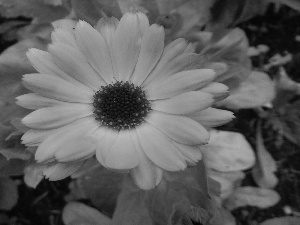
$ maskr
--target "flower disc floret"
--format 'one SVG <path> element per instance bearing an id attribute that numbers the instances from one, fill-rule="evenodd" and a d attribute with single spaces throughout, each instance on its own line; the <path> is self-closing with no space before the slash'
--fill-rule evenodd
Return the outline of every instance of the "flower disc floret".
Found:
<path id="1" fill-rule="evenodd" d="M 103 125 L 116 130 L 130 129 L 134 128 L 143 122 L 149 111 L 151 110 L 150 103 L 146 98 L 146 94 L 140 87 L 128 82 L 117 81 L 116 83 L 110 84 L 106 86 L 102 86 L 100 90 L 95 93 L 93 105 L 95 109 L 94 114 L 95 118 Z"/>

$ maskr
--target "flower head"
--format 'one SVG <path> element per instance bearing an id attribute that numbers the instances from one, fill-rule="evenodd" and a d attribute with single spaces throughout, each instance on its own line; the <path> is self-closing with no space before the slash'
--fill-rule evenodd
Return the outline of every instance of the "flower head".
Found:
<path id="1" fill-rule="evenodd" d="M 119 22 L 116 18 L 102 18 L 95 28 L 83 21 L 76 22 L 63 20 L 54 24 L 56 28 L 52 34 L 52 43 L 48 48 L 48 52 L 32 49 L 27 54 L 30 61 L 39 73 L 24 75 L 23 82 L 26 87 L 35 92 L 17 97 L 17 103 L 23 107 L 36 110 L 21 120 L 30 129 L 22 138 L 23 143 L 29 146 L 38 146 L 35 156 L 36 160 L 41 163 L 57 162 L 61 165 L 44 172 L 51 180 L 55 179 L 58 170 L 62 170 L 66 174 L 70 174 L 80 167 L 85 160 L 95 155 L 98 161 L 104 166 L 112 169 L 129 170 L 137 185 L 144 189 L 151 189 L 160 182 L 163 170 L 176 171 L 185 169 L 188 164 L 194 164 L 201 159 L 200 145 L 207 143 L 209 136 L 205 128 L 229 122 L 233 117 L 231 112 L 215 109 L 210 107 L 215 101 L 227 95 L 228 90 L 225 85 L 213 82 L 216 73 L 209 69 L 197 69 L 199 62 L 199 55 L 192 53 L 193 48 L 182 39 L 176 40 L 164 47 L 164 29 L 154 24 L 150 26 L 147 17 L 141 13 L 134 14 L 126 13 Z"/>

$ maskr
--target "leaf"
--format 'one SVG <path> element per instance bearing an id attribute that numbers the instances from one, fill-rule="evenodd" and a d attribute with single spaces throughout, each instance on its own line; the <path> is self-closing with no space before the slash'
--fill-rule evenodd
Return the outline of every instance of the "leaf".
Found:
<path id="1" fill-rule="evenodd" d="M 132 181 L 131 177 L 127 176 L 127 179 L 125 179 L 125 183 L 122 191 L 119 196 L 116 208 L 112 220 L 112 225 L 139 225 L 141 224 L 146 225 L 152 225 L 151 219 L 147 208 L 145 204 L 145 200 L 147 192 L 139 189 Z"/>
<path id="2" fill-rule="evenodd" d="M 5 149 L 0 149 L 0 153 L 4 156 L 5 156 L 7 160 L 14 159 L 18 159 L 27 160 L 31 158 L 31 153 L 28 152 L 21 148 L 13 148 L 7 149 L 7 148 Z"/>
<path id="3" fill-rule="evenodd" d="M 201 149 L 205 163 L 207 167 L 215 170 L 224 172 L 245 170 L 253 166 L 255 162 L 255 158 L 252 147 L 250 145 L 242 134 L 234 132 L 211 130 L 210 133 L 210 139 L 207 145 L 201 146 Z"/>
<path id="4" fill-rule="evenodd" d="M 115 208 L 118 196 L 122 189 L 123 179 L 125 174 L 116 172 L 104 168 L 104 167 L 100 167 L 88 172 L 84 175 L 77 178 L 75 187 L 82 189 L 78 192 L 83 192 L 92 202 L 97 208 L 102 210 L 106 215 L 112 215 Z"/>
<path id="5" fill-rule="evenodd" d="M 10 178 L 6 177 L 8 178 L 0 178 L 0 210 L 10 210 L 16 205 L 18 198 L 18 192 L 16 183 Z"/>
<path id="6" fill-rule="evenodd" d="M 122 15 L 118 2 L 118 0 L 91 0 L 87 1 L 77 0 L 71 0 L 74 12 L 75 12 L 77 17 L 93 25 L 96 25 L 100 18 L 104 16 L 110 17 L 112 16 L 117 18 L 120 19 Z"/>
<path id="7" fill-rule="evenodd" d="M 257 162 L 255 166 L 252 170 L 252 175 L 255 181 L 260 187 L 267 188 L 272 188 L 276 186 L 278 182 L 278 178 L 273 173 L 277 171 L 277 165 L 275 161 L 271 155 L 266 149 L 264 145 L 261 133 L 261 129 L 260 122 L 257 128 L 256 140 L 257 158 Z"/>
<path id="8" fill-rule="evenodd" d="M 300 223 L 300 218 L 298 217 L 292 217 L 286 216 L 288 217 L 273 218 L 265 221 L 259 224 L 262 225 L 299 225 Z"/>
<path id="9" fill-rule="evenodd" d="M 62 215 L 63 221 L 65 225 L 109 225 L 111 224 L 111 220 L 97 210 L 86 205 L 82 203 L 74 202 L 70 202 L 64 207 Z"/>
<path id="10" fill-rule="evenodd" d="M 55 20 L 62 18 L 64 18 L 68 13 L 67 9 L 62 6 L 56 6 L 47 4 L 43 1 L 39 0 L 28 0 L 24 1 L 14 0 L 1 0 L 0 3 L 0 14 L 4 17 L 12 18 L 13 17 L 18 17 L 22 16 L 32 18 L 34 23 L 48 23 Z"/>
<path id="11" fill-rule="evenodd" d="M 261 208 L 267 208 L 272 206 L 278 203 L 280 199 L 280 196 L 275 191 L 268 189 L 259 188 L 253 187 L 238 187 L 223 203 L 226 209 L 232 210 L 246 205 L 255 206 Z"/>
<path id="12" fill-rule="evenodd" d="M 24 172 L 24 181 L 27 186 L 34 188 L 36 188 L 38 184 L 42 181 L 44 177 L 43 172 L 43 168 L 44 170 L 45 165 L 37 163 L 33 160 L 25 167 Z"/>
<path id="13" fill-rule="evenodd" d="M 269 78 L 267 74 L 260 72 L 252 71 L 251 75 L 247 80 L 243 81 L 237 89 L 231 92 L 228 98 L 218 103 L 218 106 L 224 106 L 231 109 L 240 109 L 253 108 L 261 106 L 273 100 L 275 96 L 275 92 L 274 85 L 270 78 Z"/>
<path id="14" fill-rule="evenodd" d="M 19 175 L 23 174 L 24 166 L 25 168 L 26 161 L 18 159 L 12 159 L 8 161 L 4 156 L 0 155 L 0 178 L 2 177 L 6 177 Z"/>

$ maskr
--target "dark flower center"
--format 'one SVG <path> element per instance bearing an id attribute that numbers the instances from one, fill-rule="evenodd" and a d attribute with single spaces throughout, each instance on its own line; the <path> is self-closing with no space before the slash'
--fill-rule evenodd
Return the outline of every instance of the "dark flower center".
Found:
<path id="1" fill-rule="evenodd" d="M 121 81 L 117 81 L 116 83 L 105 86 L 101 86 L 101 89 L 94 94 L 94 100 L 93 104 L 94 108 L 94 115 L 96 119 L 103 125 L 107 126 L 116 130 L 126 129 L 130 129 L 134 128 L 143 122 L 148 112 L 151 110 L 150 103 L 146 98 L 145 92 L 139 87 L 127 81 L 125 83 Z"/>

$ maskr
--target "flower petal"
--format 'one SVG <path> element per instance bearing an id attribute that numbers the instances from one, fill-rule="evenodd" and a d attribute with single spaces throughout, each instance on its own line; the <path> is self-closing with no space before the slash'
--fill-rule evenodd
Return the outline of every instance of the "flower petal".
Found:
<path id="1" fill-rule="evenodd" d="M 86 86 L 72 77 L 70 76 L 58 67 L 54 61 L 54 60 L 50 53 L 40 50 L 32 48 L 31 50 L 30 48 L 26 55 L 32 64 L 35 69 L 39 72 L 43 74 L 55 75 L 69 82 L 86 88 L 87 89 L 91 89 Z"/>
<path id="2" fill-rule="evenodd" d="M 101 35 L 105 40 L 110 49 L 111 49 L 112 45 L 112 41 L 117 27 L 119 23 L 119 20 L 113 17 L 102 17 L 97 24 L 95 28 Z"/>
<path id="3" fill-rule="evenodd" d="M 28 74 L 23 76 L 23 83 L 25 87 L 45 97 L 67 102 L 92 103 L 94 94 L 91 90 L 85 89 L 61 79 L 59 77 L 43 74 Z"/>
<path id="4" fill-rule="evenodd" d="M 24 134 L 21 139 L 22 140 L 22 144 L 24 144 L 28 146 L 37 146 L 49 136 L 57 132 L 60 128 L 56 129 L 44 130 L 37 130 L 31 129 Z"/>
<path id="5" fill-rule="evenodd" d="M 196 69 L 198 70 L 193 70 L 180 72 L 175 74 L 164 80 L 154 86 L 150 87 L 145 87 L 145 90 L 148 96 L 148 100 L 152 100 L 170 98 L 170 97 L 186 92 L 196 90 L 204 86 L 215 78 L 215 71 L 208 69 Z"/>
<path id="6" fill-rule="evenodd" d="M 25 94 L 17 97 L 16 100 L 16 104 L 25 108 L 30 109 L 38 109 L 42 108 L 56 106 L 54 105 L 67 104 L 64 102 L 53 99 L 48 98 L 38 95 L 34 93 L 28 93 L 30 94 Z"/>
<path id="7" fill-rule="evenodd" d="M 85 161 L 77 161 L 79 162 L 65 163 L 52 163 L 48 165 L 46 165 L 43 171 L 43 173 L 47 179 L 48 179 L 51 181 L 61 180 L 69 176 L 74 173 L 77 169 L 79 169 L 84 162 Z"/>
<path id="8" fill-rule="evenodd" d="M 163 113 L 156 111 L 152 111 L 149 116 L 144 119 L 158 129 L 163 133 L 173 140 L 180 143 L 190 145 L 195 145 L 206 144 L 209 138 L 209 134 L 204 127 L 195 121 L 187 117 L 168 114 Z"/>
<path id="9" fill-rule="evenodd" d="M 64 44 L 69 45 L 74 48 L 78 48 L 75 39 L 74 32 L 68 29 L 59 28 L 57 29 L 56 29 L 51 33 L 51 37 L 52 43 L 58 42 Z"/>
<path id="10" fill-rule="evenodd" d="M 93 135 L 95 138 L 95 135 L 100 135 L 97 137 L 98 145 L 97 143 L 96 153 L 96 157 L 99 162 L 104 166 L 106 167 L 105 161 L 107 154 L 110 150 L 112 146 L 116 140 L 118 136 L 119 133 L 120 132 L 115 130 L 107 128 L 103 128 L 105 129 L 105 132 L 102 131 L 104 130 L 96 130 Z"/>
<path id="11" fill-rule="evenodd" d="M 190 116 L 190 117 L 198 122 L 202 125 L 206 127 L 214 127 L 222 125 L 227 123 L 234 119 L 235 117 L 232 112 L 226 110 L 222 110 L 213 108 L 207 108 L 207 109 L 195 113 Z"/>
<path id="12" fill-rule="evenodd" d="M 114 81 L 113 76 L 114 76 L 113 71 L 109 48 L 108 47 L 104 39 L 99 32 L 90 25 L 84 21 L 80 21 L 77 25 L 75 30 L 76 40 L 79 48 L 81 52 L 85 55 L 87 60 L 92 66 L 101 76 L 108 84 Z"/>
<path id="13" fill-rule="evenodd" d="M 143 150 L 139 140 L 137 134 L 132 132 L 131 136 L 134 142 L 139 158 L 139 163 L 137 167 L 133 168 L 130 172 L 132 177 L 134 181 L 141 189 L 148 190 L 153 188 L 159 184 L 162 178 L 162 173 L 163 175 L 162 169 L 156 166 L 145 154 Z"/>
<path id="14" fill-rule="evenodd" d="M 205 66 L 204 67 L 209 69 L 213 69 L 216 73 L 216 75 L 217 77 L 221 75 L 222 74 L 223 74 L 229 70 L 227 69 L 229 69 L 227 64 L 222 62 L 213 62 L 205 64 Z"/>
<path id="15" fill-rule="evenodd" d="M 200 146 L 194 146 L 181 144 L 177 142 L 173 141 L 172 143 L 174 144 L 185 158 L 188 163 L 192 165 L 195 165 L 198 161 L 202 159 L 202 153 L 199 147 Z"/>
<path id="16" fill-rule="evenodd" d="M 144 123 L 136 129 L 139 140 L 142 147 L 145 153 L 150 160 L 157 165 L 162 168 L 169 171 L 175 171 L 182 170 L 186 168 L 186 164 L 184 158 L 180 152 L 171 142 L 171 140 L 163 134 L 156 128 L 150 124 Z"/>
<path id="17" fill-rule="evenodd" d="M 154 69 L 145 81 L 143 85 L 145 87 L 150 88 L 154 87 L 162 81 L 172 75 L 179 72 L 188 70 L 197 69 L 203 64 L 203 56 L 194 53 L 190 53 L 188 54 L 182 54 L 176 57 L 169 62 L 167 63 L 162 64 L 158 63 L 157 67 L 155 68 Z"/>
<path id="18" fill-rule="evenodd" d="M 201 91 L 209 93 L 213 95 L 215 100 L 215 101 L 219 101 L 223 100 L 229 96 L 229 88 L 225 85 L 221 83 L 213 82 L 211 83 L 210 83 L 204 87 L 200 89 Z"/>
<path id="19" fill-rule="evenodd" d="M 60 127 L 64 125 L 68 124 L 78 119 L 83 118 L 89 116 L 93 114 L 93 106 L 86 104 L 66 104 L 68 105 L 55 106 L 47 108 L 43 108 L 35 111 L 31 113 L 22 119 L 22 122 L 27 126 L 31 128 L 38 129 L 50 129 Z"/>
<path id="20" fill-rule="evenodd" d="M 113 47 L 112 45 L 113 53 L 113 57 L 114 57 L 118 73 L 115 76 L 117 80 L 125 81 L 129 79 L 133 71 L 137 61 L 140 49 L 140 43 L 139 38 L 140 40 L 139 23 L 138 18 L 136 14 L 126 13 L 122 18 L 119 23 L 113 38 Z"/>
<path id="21" fill-rule="evenodd" d="M 80 52 L 76 49 L 64 44 L 57 43 L 48 47 L 49 52 L 53 57 L 55 62 L 63 71 L 79 81 L 97 91 L 102 85 L 106 85 L 106 83 L 100 76 L 91 66 L 86 60 Z"/>
<path id="22" fill-rule="evenodd" d="M 159 100 L 155 101 L 151 104 L 151 108 L 158 111 L 174 114 L 188 114 L 200 111 L 207 108 L 213 104 L 214 100 L 213 101 L 213 96 L 207 93 L 199 91 L 190 91 L 192 92 L 188 92 L 177 95 L 169 99 Z"/>
<path id="23" fill-rule="evenodd" d="M 95 153 L 96 145 L 96 141 L 90 136 L 79 136 L 75 139 L 69 140 L 65 140 L 58 148 L 55 152 L 54 155 L 58 162 L 69 162 L 73 161 L 86 159 L 94 155 Z"/>
<path id="24" fill-rule="evenodd" d="M 163 28 L 158 26 L 154 24 L 154 25 L 150 26 L 145 32 L 142 38 L 141 44 L 141 48 L 139 56 L 134 73 L 132 79 L 131 79 L 133 83 L 137 85 L 141 85 L 157 63 L 161 56 L 163 51 L 164 45 L 164 32 Z"/>
<path id="25" fill-rule="evenodd" d="M 39 146 L 35 154 L 35 158 L 39 163 L 47 161 L 52 160 L 54 159 L 55 153 L 58 149 L 61 149 L 61 147 L 64 143 L 69 142 L 70 142 L 77 139 L 78 137 L 90 134 L 98 128 L 99 124 L 95 121 L 93 117 L 89 117 L 87 118 L 81 119 L 69 125 L 65 126 L 60 129 L 57 129 L 56 132 L 48 136 Z"/>
<path id="26" fill-rule="evenodd" d="M 130 135 L 131 131 L 127 130 L 123 130 L 121 131 L 120 131 L 116 140 L 113 144 L 109 151 L 106 155 L 105 160 L 105 164 L 108 168 L 117 169 L 131 169 L 137 166 L 139 162 L 139 158 L 138 157 L 136 148 Z"/>

